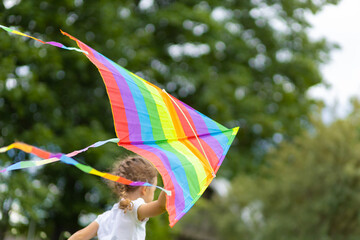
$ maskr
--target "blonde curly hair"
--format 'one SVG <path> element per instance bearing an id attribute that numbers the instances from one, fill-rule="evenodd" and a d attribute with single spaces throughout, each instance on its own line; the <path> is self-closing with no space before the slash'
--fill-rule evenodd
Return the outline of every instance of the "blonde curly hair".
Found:
<path id="1" fill-rule="evenodd" d="M 136 155 L 126 157 L 125 159 L 118 159 L 114 164 L 112 168 L 111 174 L 125 178 L 132 181 L 136 181 L 147 182 L 153 184 L 154 177 L 157 177 L 157 171 L 153 165 L 147 160 L 140 156 Z M 130 199 L 128 199 L 128 194 L 137 190 L 140 186 L 134 186 L 126 185 L 111 181 L 109 185 L 115 194 L 119 197 L 120 201 L 119 208 L 125 211 L 133 209 L 132 203 Z"/>

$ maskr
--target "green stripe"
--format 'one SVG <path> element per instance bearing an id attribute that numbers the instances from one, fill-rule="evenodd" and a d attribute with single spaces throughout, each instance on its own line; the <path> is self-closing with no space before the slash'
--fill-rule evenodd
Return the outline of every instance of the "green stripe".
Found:
<path id="1" fill-rule="evenodd" d="M 89 166 L 78 163 L 78 164 L 75 165 L 75 166 L 84 172 L 89 173 L 93 168 Z"/>
<path id="2" fill-rule="evenodd" d="M 180 162 L 182 168 L 185 173 L 185 175 L 189 188 L 189 192 L 192 198 L 193 198 L 199 193 L 200 189 L 200 187 L 196 172 L 193 166 L 189 161 L 188 158 L 178 151 L 172 146 L 167 142 L 163 141 L 159 142 L 157 142 L 157 144 L 160 148 L 172 153 L 176 155 Z M 172 165 L 170 165 L 172 170 L 174 170 Z M 183 198 L 186 198 L 185 194 Z M 185 169 L 184 167 L 186 167 L 186 171 Z"/>
<path id="3" fill-rule="evenodd" d="M 20 168 L 27 168 L 37 166 L 33 161 L 25 161 L 21 162 L 20 166 L 22 167 Z"/>
<path id="4" fill-rule="evenodd" d="M 11 33 L 13 32 L 13 30 L 9 28 L 2 25 L 0 25 L 1 28 Z"/>
<path id="5" fill-rule="evenodd" d="M 153 138 L 156 140 L 157 139 L 165 139 L 165 136 L 163 128 L 161 124 L 160 115 L 159 115 L 156 103 L 150 91 L 148 90 L 146 85 L 137 75 L 133 74 L 126 69 L 120 66 L 123 70 L 127 72 L 128 74 L 132 79 L 140 91 L 144 99 L 144 102 L 146 106 L 149 116 L 150 122 L 152 129 Z M 156 132 L 153 130 L 157 130 Z"/>

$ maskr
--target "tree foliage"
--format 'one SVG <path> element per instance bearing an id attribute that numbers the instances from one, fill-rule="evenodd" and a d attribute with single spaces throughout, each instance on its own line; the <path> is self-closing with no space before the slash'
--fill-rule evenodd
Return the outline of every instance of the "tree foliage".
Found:
<path id="1" fill-rule="evenodd" d="M 73 42 L 59 34 L 59 29 L 68 32 L 131 71 L 140 75 L 207 115 L 229 127 L 240 126 L 241 130 L 220 173 L 227 177 L 234 177 L 240 171 L 251 171 L 258 166 L 268 148 L 284 139 L 290 139 L 309 125 L 308 114 L 314 102 L 306 96 L 307 89 L 323 80 L 319 72 L 319 65 L 326 62 L 331 45 L 324 40 L 315 41 L 309 38 L 307 32 L 309 25 L 305 17 L 308 12 L 316 13 L 326 4 L 338 2 L 334 0 L 322 1 L 285 0 L 219 1 L 170 0 L 138 1 L 91 1 L 77 0 L 55 1 L 48 0 L 16 1 L 2 0 L 0 4 L 0 23 L 15 28 L 47 41 L 54 40 L 73 47 Z M 40 45 L 34 41 L 0 32 L 0 127 L 1 131 L 0 145 L 8 145 L 16 139 L 53 151 L 69 152 L 81 148 L 99 140 L 114 137 L 111 111 L 103 84 L 95 67 L 80 54 Z M 55 164 L 37 170 L 32 173 L 20 173 L 39 181 L 45 186 L 52 186 L 56 194 L 37 223 L 37 233 L 46 238 L 58 239 L 66 231 L 72 232 L 85 222 L 87 214 L 100 212 L 112 200 L 102 181 L 94 177 L 79 174 L 78 170 L 59 164 Z M 99 169 L 107 170 L 116 155 L 121 155 L 123 151 L 115 147 L 107 146 L 82 155 L 78 158 Z M 14 151 L 8 156 L 1 157 L 1 166 L 24 159 L 21 153 Z M 21 181 L 14 172 L 2 181 L 10 187 L 12 181 Z M 28 216 L 32 208 L 24 208 L 23 215 Z M 29 181 L 28 189 L 37 189 Z M 7 222 L 3 214 L 1 222 Z M 20 206 L 27 205 L 21 201 Z"/>

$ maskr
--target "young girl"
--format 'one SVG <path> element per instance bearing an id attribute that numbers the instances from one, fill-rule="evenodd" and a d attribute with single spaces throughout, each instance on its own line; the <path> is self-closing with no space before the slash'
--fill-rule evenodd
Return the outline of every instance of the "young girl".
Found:
<path id="1" fill-rule="evenodd" d="M 136 186 L 138 187 L 125 185 L 114 182 L 110 182 L 110 186 L 119 197 L 119 202 L 114 205 L 112 209 L 98 216 L 95 221 L 90 224 L 70 237 L 69 240 L 91 239 L 97 235 L 99 240 L 118 240 L 133 239 L 131 240 L 145 239 L 146 232 L 145 227 L 148 218 L 156 216 L 165 212 L 166 198 L 164 192 L 160 193 L 158 200 L 153 202 L 155 187 Z M 157 171 L 148 161 L 139 156 L 131 156 L 123 160 L 115 163 L 112 174 L 126 178 L 133 181 L 138 181 L 147 182 L 157 186 Z"/>

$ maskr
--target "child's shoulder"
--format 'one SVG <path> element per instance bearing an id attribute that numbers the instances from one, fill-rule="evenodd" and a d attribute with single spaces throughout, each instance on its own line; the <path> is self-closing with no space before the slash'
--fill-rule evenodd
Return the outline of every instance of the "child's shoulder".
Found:
<path id="1" fill-rule="evenodd" d="M 115 203 L 112 207 L 112 208 L 106 211 L 99 215 L 98 216 L 96 220 L 101 218 L 105 218 L 109 216 L 109 214 L 110 216 L 112 212 L 117 210 L 118 208 L 119 210 L 119 203 Z"/>
<path id="2" fill-rule="evenodd" d="M 137 199 L 132 201 L 133 205 L 133 209 L 137 209 L 136 210 L 142 205 L 146 203 L 144 199 L 140 197 L 138 198 Z"/>
<path id="3" fill-rule="evenodd" d="M 138 199 L 131 201 L 134 203 L 145 203 L 145 200 L 141 197 L 137 198 Z"/>

